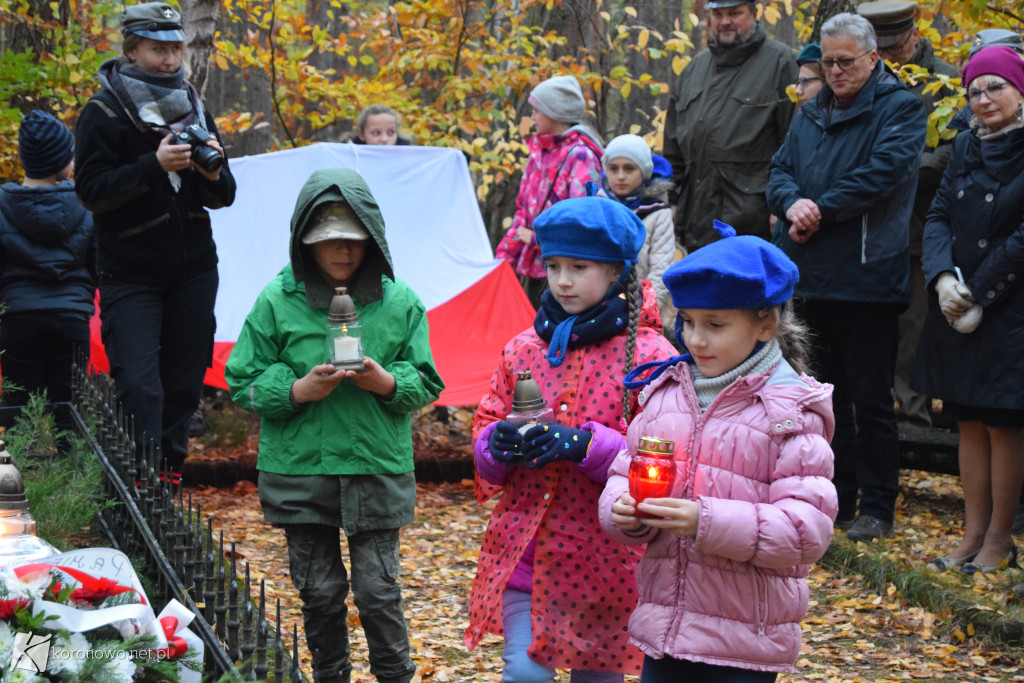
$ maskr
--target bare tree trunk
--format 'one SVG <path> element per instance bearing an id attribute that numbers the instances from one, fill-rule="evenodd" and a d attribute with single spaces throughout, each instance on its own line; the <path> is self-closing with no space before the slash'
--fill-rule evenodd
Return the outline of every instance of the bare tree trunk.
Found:
<path id="1" fill-rule="evenodd" d="M 829 19 L 837 14 L 845 12 L 856 13 L 856 6 L 849 0 L 820 0 L 817 13 L 814 22 L 810 42 L 820 43 L 821 26 Z"/>
<path id="2" fill-rule="evenodd" d="M 183 23 L 188 39 L 186 44 L 190 71 L 188 79 L 196 88 L 202 98 L 207 81 L 210 58 L 213 50 L 213 44 L 219 9 L 219 0 L 181 0 L 181 11 Z"/>

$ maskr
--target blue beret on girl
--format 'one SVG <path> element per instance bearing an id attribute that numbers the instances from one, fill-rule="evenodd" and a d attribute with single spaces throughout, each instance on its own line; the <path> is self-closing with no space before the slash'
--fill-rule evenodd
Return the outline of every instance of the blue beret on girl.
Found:
<path id="1" fill-rule="evenodd" d="M 781 249 L 758 237 L 748 235 L 738 236 L 731 226 L 716 220 L 714 225 L 721 235 L 720 239 L 694 251 L 668 268 L 662 278 L 671 295 L 673 304 L 677 309 L 755 309 L 783 304 L 790 299 L 799 277 L 798 268 Z"/>
<path id="2" fill-rule="evenodd" d="M 555 256 L 560 256 L 598 261 L 624 262 L 628 265 L 634 264 L 646 237 L 646 228 L 640 219 L 623 204 L 607 198 L 594 196 L 574 198 L 559 201 L 540 214 L 534 221 L 533 226 L 543 259 Z"/>

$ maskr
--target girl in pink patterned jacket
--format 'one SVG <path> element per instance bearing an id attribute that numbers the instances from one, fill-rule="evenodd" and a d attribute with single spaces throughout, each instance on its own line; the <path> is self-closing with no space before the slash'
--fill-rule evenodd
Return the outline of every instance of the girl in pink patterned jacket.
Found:
<path id="1" fill-rule="evenodd" d="M 830 388 L 799 372 L 803 361 L 799 328 L 786 307 L 798 277 L 797 268 L 781 250 L 755 236 L 736 236 L 731 227 L 715 222 L 723 238 L 694 252 L 669 268 L 664 277 L 678 311 L 677 336 L 689 353 L 662 364 L 643 382 L 627 382 L 627 386 L 646 385 L 640 394 L 641 411 L 628 427 L 627 447 L 614 461 L 599 506 L 600 522 L 611 537 L 625 543 L 648 544 L 637 571 L 639 602 L 629 622 L 630 639 L 646 654 L 640 683 L 754 681 L 775 681 L 777 672 L 792 670 L 801 642 L 800 622 L 808 607 L 807 569 L 827 550 L 837 509 L 830 440 L 834 430 Z M 675 478 L 669 497 L 635 500 L 627 483 L 631 458 L 642 436 L 674 441 Z"/>
<path id="2" fill-rule="evenodd" d="M 585 113 L 586 103 L 579 84 L 573 75 L 553 77 L 537 85 L 530 94 L 529 102 L 532 107 L 536 134 L 526 140 L 529 157 L 521 179 L 517 199 L 517 209 L 510 228 L 498 245 L 497 256 L 508 261 L 522 281 L 532 304 L 537 308 L 546 282 L 546 272 L 533 229 L 533 221 L 543 211 L 558 201 L 573 197 L 587 196 L 586 183 L 600 181 L 602 145 L 589 129 L 579 123 Z"/>
<path id="3" fill-rule="evenodd" d="M 503 681 L 518 683 L 554 683 L 557 669 L 572 669 L 570 683 L 621 683 L 624 673 L 638 673 L 644 656 L 629 641 L 626 624 L 637 599 L 634 572 L 641 549 L 614 542 L 602 531 L 594 513 L 612 461 L 625 445 L 625 423 L 635 406 L 635 398 L 623 389 L 622 378 L 635 364 L 670 358 L 675 350 L 663 335 L 654 291 L 635 276 L 635 262 L 646 232 L 642 223 L 627 207 L 605 197 L 565 199 L 540 215 L 535 225 L 551 282 L 533 326 L 510 340 L 474 419 L 477 498 L 481 503 L 500 493 L 485 535 L 469 602 L 469 622 L 464 641 L 472 649 L 487 632 L 503 635 Z M 518 373 L 529 369 L 553 415 L 554 424 L 534 426 L 520 435 L 515 424 L 507 421 Z"/>

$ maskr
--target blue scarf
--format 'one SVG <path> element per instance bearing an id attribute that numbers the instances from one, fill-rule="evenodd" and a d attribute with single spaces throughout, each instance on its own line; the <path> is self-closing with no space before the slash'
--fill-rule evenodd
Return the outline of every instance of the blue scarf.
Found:
<path id="1" fill-rule="evenodd" d="M 554 298 L 550 290 L 544 292 L 534 323 L 535 333 L 549 344 L 547 359 L 552 367 L 558 367 L 564 360 L 567 349 L 589 345 L 612 337 L 624 331 L 628 322 L 628 308 L 625 294 L 621 284 L 616 284 L 602 301 L 588 311 L 575 315 L 569 315 Z"/>

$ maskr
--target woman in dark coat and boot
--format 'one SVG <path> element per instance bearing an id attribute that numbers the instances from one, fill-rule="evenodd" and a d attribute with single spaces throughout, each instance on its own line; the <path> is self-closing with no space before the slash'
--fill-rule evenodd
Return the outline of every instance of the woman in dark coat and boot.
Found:
<path id="1" fill-rule="evenodd" d="M 929 565 L 932 569 L 990 573 L 1016 564 L 1017 550 L 1012 540 L 1011 529 L 1024 475 L 1024 288 L 1024 223 L 1024 59 L 1007 47 L 987 47 L 972 57 L 963 72 L 972 114 L 971 128 L 955 138 L 953 154 L 925 224 L 923 262 L 931 301 L 918 359 L 917 390 L 943 400 L 944 410 L 956 419 L 960 432 L 959 463 L 965 506 L 965 534 L 949 554 L 934 559 Z"/>

